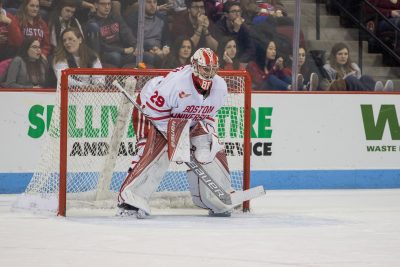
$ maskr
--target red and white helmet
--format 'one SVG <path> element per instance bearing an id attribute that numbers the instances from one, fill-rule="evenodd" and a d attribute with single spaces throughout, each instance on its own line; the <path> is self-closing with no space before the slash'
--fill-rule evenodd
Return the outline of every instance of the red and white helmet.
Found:
<path id="1" fill-rule="evenodd" d="M 208 90 L 211 84 L 212 79 L 216 74 L 219 68 L 219 63 L 217 54 L 209 48 L 199 48 L 194 54 L 191 58 L 191 62 L 193 73 L 194 82 L 200 86 L 204 90 Z"/>

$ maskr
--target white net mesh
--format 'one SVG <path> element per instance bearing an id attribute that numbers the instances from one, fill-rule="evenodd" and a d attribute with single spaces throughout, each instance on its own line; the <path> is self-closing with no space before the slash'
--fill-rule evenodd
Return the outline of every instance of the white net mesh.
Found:
<path id="1" fill-rule="evenodd" d="M 116 206 L 116 196 L 131 164 L 132 158 L 136 154 L 135 141 L 135 135 L 131 121 L 132 105 L 124 96 L 111 85 L 115 79 L 128 91 L 130 90 L 134 100 L 146 82 L 158 73 L 153 73 L 146 75 L 136 75 L 137 81 L 136 88 L 132 88 L 132 81 L 129 75 L 72 75 L 68 77 L 68 117 L 67 160 L 67 208 L 86 207 L 111 208 Z M 43 148 L 40 163 L 25 192 L 16 203 L 14 207 L 54 211 L 58 209 L 60 161 L 60 87 L 57 91 L 58 97 L 54 108 L 46 142 Z M 245 80 L 243 76 L 224 76 L 229 88 L 229 96 L 224 106 L 219 112 L 217 118 L 219 138 L 224 142 L 231 172 L 232 186 L 237 190 L 243 190 L 243 149 L 244 100 Z M 186 207 L 191 205 L 191 201 L 188 195 L 188 184 L 186 176 L 187 165 L 171 163 L 170 167 L 163 179 L 152 201 L 152 206 Z"/>

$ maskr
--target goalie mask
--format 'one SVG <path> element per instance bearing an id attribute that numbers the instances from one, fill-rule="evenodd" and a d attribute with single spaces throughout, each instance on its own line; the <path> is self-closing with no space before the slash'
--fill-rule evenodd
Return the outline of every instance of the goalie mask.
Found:
<path id="1" fill-rule="evenodd" d="M 215 52 L 208 48 L 199 48 L 194 54 L 191 58 L 191 62 L 193 73 L 193 77 L 194 83 L 198 86 L 203 90 L 207 90 L 211 87 L 213 77 L 215 76 L 219 68 L 218 56 Z"/>

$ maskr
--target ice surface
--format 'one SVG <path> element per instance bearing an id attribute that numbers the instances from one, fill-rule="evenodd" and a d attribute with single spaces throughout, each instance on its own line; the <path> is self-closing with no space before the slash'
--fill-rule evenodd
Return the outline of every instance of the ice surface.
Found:
<path id="1" fill-rule="evenodd" d="M 267 191 L 267 196 L 252 202 L 252 214 L 235 213 L 231 218 L 208 217 L 206 211 L 198 210 L 154 210 L 151 218 L 142 220 L 114 217 L 112 211 L 87 216 L 81 211 L 65 218 L 11 211 L 10 206 L 17 196 L 13 195 L 0 195 L 0 267 L 17 266 L 63 266 L 84 267 L 95 266 L 221 266 L 228 267 L 243 266 L 377 266 L 400 266 L 400 188 L 390 190 L 315 190 L 293 191 Z"/>

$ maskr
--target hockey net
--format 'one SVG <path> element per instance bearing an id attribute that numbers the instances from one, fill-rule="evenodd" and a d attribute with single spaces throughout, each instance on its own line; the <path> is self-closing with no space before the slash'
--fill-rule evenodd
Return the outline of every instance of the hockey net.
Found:
<path id="1" fill-rule="evenodd" d="M 132 103 L 111 84 L 115 79 L 135 98 L 147 81 L 156 76 L 166 75 L 168 70 L 102 69 L 69 69 L 64 71 L 58 85 L 56 101 L 46 139 L 42 149 L 40 163 L 31 180 L 24 194 L 19 197 L 14 207 L 19 208 L 49 211 L 65 216 L 68 210 L 77 209 L 111 209 L 116 207 L 119 188 L 127 174 L 127 170 L 132 166 L 132 157 L 136 154 L 135 135 L 131 121 Z M 231 174 L 232 186 L 237 190 L 248 189 L 250 184 L 249 162 L 250 154 L 250 101 L 251 83 L 248 74 L 244 71 L 220 71 L 219 73 L 227 82 L 229 94 L 226 102 L 217 115 L 218 134 L 225 147 Z M 188 184 L 186 176 L 187 165 L 171 163 L 169 169 L 151 200 L 151 207 L 191 207 L 192 203 L 188 190 Z M 243 209 L 248 211 L 249 203 L 244 202 Z M 133 75 L 137 80 L 136 88 L 132 84 Z"/>

